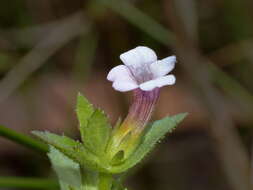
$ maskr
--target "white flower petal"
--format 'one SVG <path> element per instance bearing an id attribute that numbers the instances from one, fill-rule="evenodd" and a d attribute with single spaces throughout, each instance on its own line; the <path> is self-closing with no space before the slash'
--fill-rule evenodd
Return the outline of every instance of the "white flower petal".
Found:
<path id="1" fill-rule="evenodd" d="M 113 82 L 113 88 L 116 90 L 124 92 L 127 91 L 132 90 L 138 88 L 138 86 L 136 82 L 133 78 L 127 66 L 123 65 L 119 65 L 119 66 L 114 67 L 109 73 L 107 77 L 108 80 Z"/>
<path id="2" fill-rule="evenodd" d="M 124 92 L 133 90 L 139 87 L 135 82 L 124 81 L 122 80 L 118 80 L 114 82 L 113 83 L 113 88 L 118 91 Z"/>
<path id="3" fill-rule="evenodd" d="M 153 89 L 158 87 L 159 88 L 167 85 L 171 85 L 175 84 L 176 80 L 175 76 L 173 75 L 166 75 L 168 76 L 164 76 L 153 80 L 148 81 L 144 83 L 140 84 L 140 89 L 145 91 L 149 91 L 153 90 Z"/>
<path id="4" fill-rule="evenodd" d="M 123 76 L 124 80 L 127 80 L 127 78 L 131 78 L 128 80 L 133 80 L 131 76 L 131 74 L 128 68 L 126 67 L 128 66 L 123 65 L 119 65 L 111 69 L 107 76 L 107 80 L 111 81 L 115 81 L 117 79 L 121 79 Z"/>
<path id="5" fill-rule="evenodd" d="M 155 88 L 159 88 L 163 86 L 170 85 L 174 84 L 176 79 L 174 75 L 167 75 L 175 66 L 176 60 L 176 56 L 171 56 L 161 60 L 157 61 L 157 57 L 155 53 L 151 48 L 140 46 L 135 48 L 120 55 L 120 58 L 125 65 L 120 65 L 112 69 L 108 74 L 107 79 L 113 82 L 113 88 L 119 91 L 123 92 L 133 90 L 139 88 L 145 91 L 149 91 Z"/>
<path id="6" fill-rule="evenodd" d="M 163 76 L 164 76 L 174 69 L 176 61 L 176 56 L 170 56 L 168 57 L 163 59 L 155 62 L 150 65 L 150 69 L 156 79 L 157 78 Z"/>
<path id="7" fill-rule="evenodd" d="M 140 66 L 144 64 L 150 64 L 158 59 L 154 51 L 151 49 L 147 47 L 143 46 L 139 46 L 135 48 L 124 53 L 120 55 L 120 58 L 124 64 L 128 66 L 132 66 L 136 67 Z"/>
<path id="8" fill-rule="evenodd" d="M 140 46 L 136 48 L 136 50 L 141 57 L 142 57 L 142 61 L 145 63 L 150 63 L 150 64 L 157 60 L 157 56 L 155 52 L 151 49 L 147 47 L 143 46 Z"/>

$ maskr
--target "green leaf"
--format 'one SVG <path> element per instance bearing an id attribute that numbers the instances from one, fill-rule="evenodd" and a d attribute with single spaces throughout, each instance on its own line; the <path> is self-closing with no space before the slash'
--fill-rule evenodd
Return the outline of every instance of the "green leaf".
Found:
<path id="1" fill-rule="evenodd" d="M 53 167 L 59 179 L 61 190 L 80 189 L 81 189 L 82 183 L 82 179 L 81 175 L 80 168 L 79 164 L 75 162 L 67 157 L 62 153 L 58 150 L 56 149 L 52 146 L 50 146 L 50 152 L 48 153 L 48 157 L 49 157 Z"/>
<path id="2" fill-rule="evenodd" d="M 118 166 L 113 167 L 110 172 L 117 173 L 123 172 L 132 167 L 142 160 L 148 152 L 149 152 L 153 149 L 157 142 L 159 142 L 166 134 L 166 133 L 170 132 L 174 129 L 175 129 L 178 124 L 185 118 L 187 114 L 183 113 L 184 114 L 179 114 L 171 117 L 167 117 L 161 120 L 157 121 L 154 122 L 149 130 L 145 134 L 141 143 L 134 153 L 122 164 Z"/>
<path id="3" fill-rule="evenodd" d="M 79 142 L 69 138 L 65 136 L 61 136 L 48 132 L 33 131 L 32 133 L 38 137 L 43 141 L 48 144 L 54 147 L 70 158 L 76 162 L 77 162 L 88 169 L 94 170 L 105 171 L 105 170 L 101 164 L 99 158 L 89 151 Z"/>
<path id="4" fill-rule="evenodd" d="M 64 152 L 66 150 L 72 149 L 81 145 L 81 143 L 70 138 L 66 136 L 61 136 L 45 131 L 47 132 L 36 131 L 32 131 L 32 135 L 33 134 L 38 137 L 43 141 L 46 143 L 51 145 L 60 150 Z"/>
<path id="5" fill-rule="evenodd" d="M 78 95 L 77 102 L 77 115 L 79 122 L 79 127 L 81 135 L 82 141 L 85 142 L 86 138 L 85 140 L 86 128 L 88 124 L 88 122 L 90 118 L 94 112 L 95 111 L 93 107 L 85 97 L 79 93 Z"/>
<path id="6" fill-rule="evenodd" d="M 77 108 L 77 113 L 80 125 L 80 130 L 83 143 L 86 148 L 92 152 L 97 155 L 103 155 L 104 152 L 111 132 L 111 127 L 108 121 L 107 117 L 104 113 L 104 112 L 98 109 L 94 109 L 93 107 L 88 101 L 85 97 L 80 94 L 78 95 Z"/>
<path id="7" fill-rule="evenodd" d="M 87 126 L 83 128 L 83 132 L 84 142 L 83 141 L 84 146 L 88 148 L 89 150 L 93 152 L 97 155 L 103 155 L 110 136 L 111 131 L 111 127 L 106 116 L 103 111 L 96 109 L 90 118 Z"/>

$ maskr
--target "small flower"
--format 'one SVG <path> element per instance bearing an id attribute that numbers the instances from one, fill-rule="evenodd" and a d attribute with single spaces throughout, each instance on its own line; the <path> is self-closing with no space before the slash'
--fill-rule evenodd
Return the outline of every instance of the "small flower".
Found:
<path id="1" fill-rule="evenodd" d="M 176 80 L 174 75 L 168 73 L 174 69 L 176 61 L 176 56 L 171 56 L 161 60 L 157 60 L 157 56 L 153 50 L 147 47 L 139 46 L 120 55 L 120 58 L 124 64 L 114 67 L 109 73 L 107 77 L 108 80 L 113 82 L 113 89 L 124 92 L 133 90 L 133 101 L 127 116 L 121 124 L 116 130 L 109 144 L 110 156 L 111 160 L 115 156 L 123 152 L 123 158 L 127 158 L 134 151 L 141 139 L 144 130 L 151 117 L 153 110 L 158 99 L 161 87 L 174 84 Z"/>
<path id="2" fill-rule="evenodd" d="M 173 85 L 176 80 L 175 76 L 171 74 L 167 76 L 167 74 L 174 69 L 176 61 L 176 57 L 172 56 L 165 58 L 161 60 L 157 60 L 157 56 L 153 50 L 147 47 L 139 46 L 120 55 L 120 58 L 125 65 L 119 65 L 113 68 L 109 73 L 107 77 L 108 80 L 113 82 L 113 89 L 123 92 L 130 91 L 139 88 L 144 91 L 152 91 L 153 89 L 162 87 L 168 85 Z"/>

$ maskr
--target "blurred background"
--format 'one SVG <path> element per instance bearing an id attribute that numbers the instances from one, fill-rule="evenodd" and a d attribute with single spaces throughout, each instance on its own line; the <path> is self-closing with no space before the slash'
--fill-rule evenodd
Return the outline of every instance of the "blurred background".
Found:
<path id="1" fill-rule="evenodd" d="M 79 139 L 75 110 L 76 96 L 80 90 L 93 104 L 105 110 L 114 124 L 119 117 L 125 117 L 131 98 L 131 94 L 115 92 L 105 77 L 111 68 L 121 63 L 119 59 L 120 54 L 139 45 L 147 46 L 155 50 L 160 59 L 173 54 L 179 58 L 174 72 L 177 78 L 176 85 L 163 88 L 153 119 L 157 119 L 182 112 L 189 112 L 188 117 L 172 134 L 168 135 L 152 154 L 135 170 L 131 172 L 131 177 L 127 178 L 126 183 L 130 190 L 204 190 L 253 190 L 252 148 L 253 100 L 253 85 L 252 81 L 253 67 L 253 1 L 249 0 L 94 0 L 87 1 L 81 0 L 70 1 L 65 0 L 2 0 L 0 8 L 0 124 L 21 133 L 31 136 L 30 130 L 47 130 Z M 8 179 L 18 182 L 19 177 L 50 178 L 54 176 L 45 153 L 38 153 L 0 136 L 0 190 L 16 189 L 3 182 Z M 23 186 L 24 190 L 30 187 Z"/>

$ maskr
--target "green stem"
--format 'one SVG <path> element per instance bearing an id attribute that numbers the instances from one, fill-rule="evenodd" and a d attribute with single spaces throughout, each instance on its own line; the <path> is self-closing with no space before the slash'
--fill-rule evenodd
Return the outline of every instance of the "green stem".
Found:
<path id="1" fill-rule="evenodd" d="M 53 180 L 47 179 L 32 178 L 16 177 L 0 177 L 0 187 L 3 188 L 16 188 L 33 189 L 59 189 L 59 186 L 57 182 Z"/>
<path id="2" fill-rule="evenodd" d="M 99 177 L 98 190 L 111 190 L 112 186 L 113 178 L 111 174 L 99 173 Z"/>
<path id="3" fill-rule="evenodd" d="M 17 143 L 25 146 L 29 148 L 33 149 L 37 151 L 43 152 L 47 152 L 48 151 L 48 147 L 46 145 L 39 142 L 30 137 L 23 134 L 21 134 L 13 130 L 8 128 L 1 125 L 0 126 L 0 136 L 4 137 Z"/>

